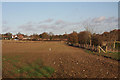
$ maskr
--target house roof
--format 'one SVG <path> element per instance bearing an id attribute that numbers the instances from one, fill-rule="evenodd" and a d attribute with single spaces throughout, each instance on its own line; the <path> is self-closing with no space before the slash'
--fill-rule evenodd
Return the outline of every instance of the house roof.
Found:
<path id="1" fill-rule="evenodd" d="M 9 36 L 1 36 L 4 38 L 9 38 Z"/>

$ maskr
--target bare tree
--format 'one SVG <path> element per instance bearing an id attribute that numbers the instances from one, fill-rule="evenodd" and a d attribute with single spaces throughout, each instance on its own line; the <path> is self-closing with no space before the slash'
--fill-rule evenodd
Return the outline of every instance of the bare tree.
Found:
<path id="1" fill-rule="evenodd" d="M 54 34 L 52 32 L 48 32 L 50 33 L 48 34 L 51 41 L 53 38 Z"/>
<path id="2" fill-rule="evenodd" d="M 89 32 L 89 35 L 88 33 L 90 40 L 90 47 L 92 44 L 92 40 L 91 42 L 92 34 L 96 33 L 95 32 L 95 25 L 93 24 L 88 23 L 84 23 L 83 25 L 85 29 L 85 31 Z"/>

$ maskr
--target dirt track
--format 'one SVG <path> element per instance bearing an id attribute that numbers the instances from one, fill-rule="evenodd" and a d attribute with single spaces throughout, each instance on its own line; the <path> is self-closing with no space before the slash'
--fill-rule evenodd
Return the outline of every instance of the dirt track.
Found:
<path id="1" fill-rule="evenodd" d="M 118 75 L 118 62 L 114 60 L 108 59 L 100 56 L 94 55 L 87 53 L 82 49 L 69 46 L 65 45 L 64 42 L 27 42 L 23 43 L 17 42 L 19 43 L 13 42 L 7 42 L 3 41 L 3 49 L 2 47 L 3 52 L 3 56 L 10 56 L 19 55 L 24 56 L 20 59 L 24 62 L 26 62 L 27 61 L 32 63 L 34 59 L 39 59 L 40 57 L 44 63 L 44 65 L 50 66 L 54 68 L 55 70 L 55 72 L 52 77 L 59 78 L 71 78 L 69 77 L 78 78 L 98 78 L 116 78 Z M 5 76 L 7 75 L 3 74 L 4 77 L 7 77 Z M 3 72 L 5 69 L 6 68 L 3 68 Z"/>

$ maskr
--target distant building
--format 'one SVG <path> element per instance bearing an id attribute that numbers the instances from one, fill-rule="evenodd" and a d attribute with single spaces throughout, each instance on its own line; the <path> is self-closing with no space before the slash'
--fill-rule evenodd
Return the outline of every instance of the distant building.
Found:
<path id="1" fill-rule="evenodd" d="M 7 33 L 5 34 L 1 34 L 3 40 L 8 40 L 12 39 L 12 34 L 11 33 Z"/>
<path id="2" fill-rule="evenodd" d="M 14 39 L 18 37 L 17 35 L 12 35 L 12 39 Z"/>
<path id="3" fill-rule="evenodd" d="M 2 38 L 2 39 L 7 40 L 11 39 L 9 38 L 11 37 L 3 35 Z"/>
<path id="4" fill-rule="evenodd" d="M 32 40 L 31 37 L 27 37 L 29 36 L 25 37 L 21 40 Z"/>
<path id="5" fill-rule="evenodd" d="M 20 34 L 16 35 L 12 35 L 12 39 L 17 40 L 15 39 L 22 40 L 24 38 L 24 34 Z"/>
<path id="6" fill-rule="evenodd" d="M 17 35 L 19 40 L 22 40 L 24 38 L 24 34 L 21 34 Z"/>

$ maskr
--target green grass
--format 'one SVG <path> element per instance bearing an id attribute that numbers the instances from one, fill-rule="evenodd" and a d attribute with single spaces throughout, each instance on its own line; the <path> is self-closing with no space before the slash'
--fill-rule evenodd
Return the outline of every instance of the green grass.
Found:
<path id="1" fill-rule="evenodd" d="M 113 52 L 101 53 L 95 52 L 88 50 L 85 49 L 85 52 L 92 54 L 94 54 L 100 56 L 100 55 L 105 57 L 110 58 L 116 60 L 120 60 L 120 52 Z"/>
<path id="2" fill-rule="evenodd" d="M 9 62 L 11 64 L 13 69 L 9 70 L 8 73 L 9 74 L 13 76 L 15 74 L 16 75 L 20 75 L 15 77 L 20 78 L 35 78 L 48 77 L 52 77 L 50 76 L 54 73 L 54 69 L 53 68 L 48 66 L 44 66 L 42 61 L 39 59 L 31 63 L 26 62 L 25 64 L 24 62 L 24 66 L 22 63 L 22 66 L 19 66 L 17 65 L 19 61 L 20 56 L 18 59 L 18 57 L 16 58 L 12 57 L 8 57 L 4 56 L 3 58 L 3 62 Z"/>
<path id="3" fill-rule="evenodd" d="M 21 56 L 16 55 L 18 56 L 3 56 L 2 58 L 3 62 L 6 61 L 14 63 L 17 63 L 19 61 L 20 57 Z"/>

